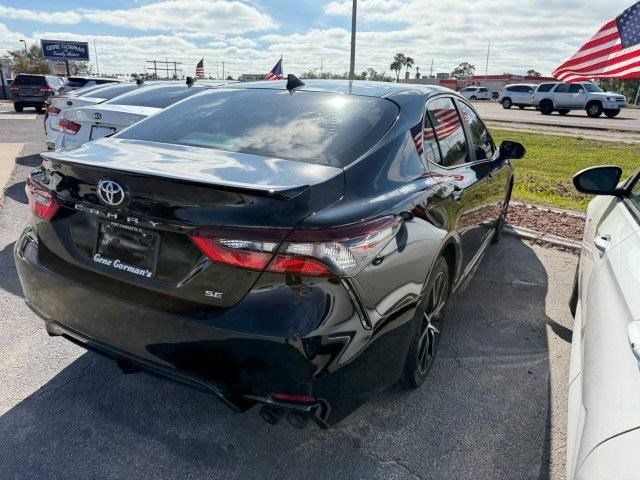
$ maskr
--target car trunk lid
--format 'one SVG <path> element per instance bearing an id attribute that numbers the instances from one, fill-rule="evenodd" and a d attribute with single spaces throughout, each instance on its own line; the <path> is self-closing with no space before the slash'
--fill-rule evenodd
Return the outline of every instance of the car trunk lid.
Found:
<path id="1" fill-rule="evenodd" d="M 132 284 L 189 302 L 224 307 L 233 306 L 247 293 L 261 272 L 211 264 L 188 236 L 199 229 L 262 229 L 277 233 L 276 237 L 283 238 L 304 218 L 336 201 L 344 193 L 343 169 L 293 161 L 198 148 L 110 138 L 92 142 L 74 150 L 45 153 L 43 166 L 33 174 L 35 180 L 53 191 L 65 209 L 51 221 L 39 224 L 39 235 L 45 248 L 51 250 L 51 261 L 55 263 L 54 257 L 118 281 Z M 125 199 L 120 205 L 110 206 L 99 195 L 99 182 L 114 182 L 123 189 Z M 96 288 L 101 288 L 99 276 L 88 278 L 82 274 L 83 282 L 93 282 Z"/>

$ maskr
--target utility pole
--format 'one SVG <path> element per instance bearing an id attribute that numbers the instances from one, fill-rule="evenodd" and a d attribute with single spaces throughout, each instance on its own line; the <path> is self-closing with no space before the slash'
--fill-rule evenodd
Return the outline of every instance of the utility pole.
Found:
<path id="1" fill-rule="evenodd" d="M 220 62 L 216 61 L 216 79 L 220 80 L 219 73 L 219 63 Z"/>
<path id="2" fill-rule="evenodd" d="M 226 79 L 225 74 L 225 63 L 226 62 L 222 61 L 222 80 L 225 80 Z"/>
<path id="3" fill-rule="evenodd" d="M 26 40 L 22 39 L 21 38 L 20 42 L 24 43 L 25 51 L 25 55 L 28 56 L 28 52 Z"/>
<path id="4" fill-rule="evenodd" d="M 351 50 L 350 65 L 349 80 L 354 80 L 355 74 L 355 59 L 356 37 L 356 24 L 357 4 L 357 0 L 352 0 L 352 15 L 351 38 Z"/>
<path id="5" fill-rule="evenodd" d="M 323 63 L 324 59 L 325 58 L 321 57 L 321 64 L 320 69 L 321 75 L 320 73 L 320 78 L 323 78 Z"/>
<path id="6" fill-rule="evenodd" d="M 434 60 L 432 58 L 431 63 L 429 77 L 432 78 L 433 76 L 433 64 Z"/>
<path id="7" fill-rule="evenodd" d="M 491 43 L 489 40 L 487 51 L 486 63 L 485 70 L 485 81 L 487 80 L 488 74 L 488 70 L 490 51 L 490 47 Z"/>
<path id="8" fill-rule="evenodd" d="M 96 63 L 96 69 L 98 76 L 99 74 L 99 66 L 97 50 L 96 44 L 96 40 L 95 37 L 93 42 L 94 44 L 94 52 Z"/>

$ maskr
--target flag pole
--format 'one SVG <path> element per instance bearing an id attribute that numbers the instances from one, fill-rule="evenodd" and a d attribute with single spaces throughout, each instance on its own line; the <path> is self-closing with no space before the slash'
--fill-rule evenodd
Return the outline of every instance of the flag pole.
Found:
<path id="1" fill-rule="evenodd" d="M 355 74 L 355 54 L 356 32 L 356 22 L 357 4 L 357 0 L 353 0 L 352 13 L 351 39 L 351 52 L 350 63 L 349 80 L 354 80 Z"/>

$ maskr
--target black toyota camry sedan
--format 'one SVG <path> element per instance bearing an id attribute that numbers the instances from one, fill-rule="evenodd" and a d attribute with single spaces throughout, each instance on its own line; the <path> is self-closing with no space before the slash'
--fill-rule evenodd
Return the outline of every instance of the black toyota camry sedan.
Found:
<path id="1" fill-rule="evenodd" d="M 522 145 L 504 141 L 499 149 L 471 104 L 453 91 L 436 87 L 365 82 L 308 81 L 306 85 L 292 76 L 288 81 L 256 82 L 203 91 L 110 137 L 87 143 L 78 149 L 43 153 L 43 164 L 32 172 L 26 185 L 32 216 L 15 248 L 15 259 L 27 304 L 44 319 L 47 331 L 114 358 L 126 373 L 144 369 L 213 393 L 230 407 L 240 412 L 256 406 L 263 419 L 273 424 L 284 417 L 297 428 L 312 420 L 323 428 L 335 424 L 377 392 L 397 382 L 412 390 L 423 384 L 432 365 L 442 331 L 446 333 L 445 304 L 473 273 L 489 243 L 499 240 L 514 180 L 510 160 L 525 155 Z"/>

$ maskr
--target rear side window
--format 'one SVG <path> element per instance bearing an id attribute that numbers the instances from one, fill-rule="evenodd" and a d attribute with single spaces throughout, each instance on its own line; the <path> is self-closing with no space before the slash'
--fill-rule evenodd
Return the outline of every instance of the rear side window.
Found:
<path id="1" fill-rule="evenodd" d="M 27 75 L 19 74 L 14 80 L 13 85 L 46 85 L 46 80 L 44 76 L 32 75 Z"/>
<path id="2" fill-rule="evenodd" d="M 492 138 L 484 125 L 478 116 L 470 106 L 462 102 L 457 102 L 460 106 L 463 120 L 468 127 L 471 134 L 471 139 L 475 147 L 476 159 L 478 160 L 491 159 L 494 153 L 495 147 Z"/>
<path id="3" fill-rule="evenodd" d="M 554 91 L 554 93 L 568 93 L 569 91 L 569 85 L 564 83 L 560 84 L 558 84 Z"/>
<path id="4" fill-rule="evenodd" d="M 451 98 L 446 97 L 433 100 L 427 104 L 427 111 L 430 122 L 433 126 L 434 132 L 440 148 L 441 156 L 441 165 L 449 167 L 459 165 L 468 161 L 468 147 L 463 128 L 462 123 L 457 110 Z"/>
<path id="5" fill-rule="evenodd" d="M 541 84 L 537 89 L 538 92 L 548 92 L 552 89 L 555 84 Z"/>
<path id="6" fill-rule="evenodd" d="M 482 92 L 488 92 L 488 89 L 483 87 L 484 88 L 479 88 L 479 91 Z"/>
<path id="7" fill-rule="evenodd" d="M 579 93 L 581 89 L 582 90 L 583 90 L 583 86 L 580 84 L 570 84 L 569 87 L 569 93 Z"/>
<path id="8" fill-rule="evenodd" d="M 299 91 L 291 96 L 287 91 L 267 89 L 223 89 L 209 91 L 174 106 L 137 124 L 122 132 L 119 137 L 245 153 L 269 157 L 295 160 L 309 163 L 340 167 L 349 165 L 377 143 L 393 124 L 399 113 L 397 106 L 389 100 L 370 97 L 319 92 Z"/>
<path id="9" fill-rule="evenodd" d="M 635 184 L 631 190 L 630 196 L 629 197 L 633 204 L 639 209 L 640 209 L 640 179 L 639 179 L 635 181 Z"/>
<path id="10" fill-rule="evenodd" d="M 135 91 L 121 97 L 116 98 L 104 103 L 111 103 L 119 105 L 125 105 L 160 108 L 165 108 L 196 93 L 203 91 L 203 87 L 188 87 L 182 83 L 177 85 L 166 85 L 143 89 L 139 91 Z"/>

